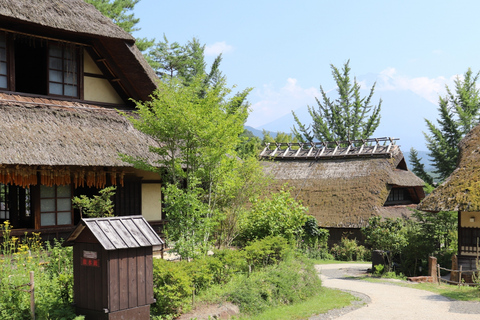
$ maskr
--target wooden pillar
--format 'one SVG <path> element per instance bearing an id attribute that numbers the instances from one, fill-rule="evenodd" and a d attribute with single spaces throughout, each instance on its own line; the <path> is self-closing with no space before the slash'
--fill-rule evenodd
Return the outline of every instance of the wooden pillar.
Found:
<path id="1" fill-rule="evenodd" d="M 437 258 L 435 257 L 430 256 L 428 260 L 428 275 L 432 277 L 434 283 L 438 282 L 437 271 Z"/>
<path id="2" fill-rule="evenodd" d="M 456 255 L 453 255 L 452 258 L 452 263 L 451 270 L 458 270 L 458 260 Z M 450 275 L 450 281 L 457 282 L 459 282 L 458 276 L 458 272 L 456 271 L 452 271 Z"/>

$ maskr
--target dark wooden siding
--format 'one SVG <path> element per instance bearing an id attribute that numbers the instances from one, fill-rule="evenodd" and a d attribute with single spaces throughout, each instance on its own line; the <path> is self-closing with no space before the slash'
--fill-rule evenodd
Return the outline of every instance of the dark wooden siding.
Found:
<path id="1" fill-rule="evenodd" d="M 106 287 L 107 275 L 105 266 L 107 262 L 105 252 L 99 244 L 91 243 L 79 243 L 74 246 L 74 299 L 76 304 L 80 307 L 98 311 L 102 311 L 107 308 L 107 293 L 105 289 Z M 81 266 L 81 260 L 84 250 L 93 251 L 97 252 L 100 263 L 100 267 L 95 267 Z"/>
<path id="2" fill-rule="evenodd" d="M 141 215 L 141 179 L 126 179 L 123 186 L 117 186 L 115 197 L 115 216 Z"/>
<path id="3" fill-rule="evenodd" d="M 113 312 L 139 306 L 148 305 L 154 302 L 153 297 L 153 267 L 152 247 L 139 248 L 108 251 L 109 259 L 109 264 L 108 269 L 110 282 L 109 283 L 109 311 Z"/>

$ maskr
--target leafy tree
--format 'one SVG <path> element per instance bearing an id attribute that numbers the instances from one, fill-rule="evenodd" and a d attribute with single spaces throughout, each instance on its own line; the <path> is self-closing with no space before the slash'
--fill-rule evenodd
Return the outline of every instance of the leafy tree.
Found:
<path id="1" fill-rule="evenodd" d="M 263 130 L 263 135 L 262 144 L 264 145 L 267 143 L 275 143 L 273 142 L 280 143 L 295 143 L 299 142 L 299 139 L 293 134 L 286 133 L 282 132 L 278 132 L 274 139 L 273 137 L 272 137 L 269 131 Z"/>
<path id="2" fill-rule="evenodd" d="M 242 223 L 242 238 L 246 240 L 257 240 L 262 239 L 268 236 L 282 236 L 293 242 L 303 235 L 304 231 L 303 227 L 307 221 L 308 217 L 307 212 L 308 209 L 302 205 L 292 197 L 289 191 L 284 188 L 276 193 L 272 193 L 270 197 L 258 198 L 253 201 L 251 210 Z"/>
<path id="3" fill-rule="evenodd" d="M 159 162 L 152 166 L 141 159 L 124 158 L 144 169 L 159 172 L 165 177 L 164 191 L 165 197 L 165 212 L 169 222 L 166 227 L 167 238 L 175 243 L 174 249 L 186 258 L 204 254 L 211 244 L 212 235 L 219 223 L 226 215 L 226 211 L 240 204 L 233 205 L 239 198 L 240 188 L 252 187 L 252 183 L 246 183 L 254 176 L 259 176 L 259 165 L 246 168 L 249 162 L 241 161 L 236 155 L 235 149 L 238 145 L 248 111 L 247 107 L 239 107 L 238 100 L 243 98 L 236 96 L 230 96 L 231 91 L 223 81 L 214 86 L 205 86 L 205 75 L 198 75 L 187 86 L 180 77 L 164 78 L 149 102 L 137 102 L 138 117 L 129 117 L 136 127 L 156 139 L 160 146 L 151 148 L 159 157 Z"/>
<path id="4" fill-rule="evenodd" d="M 241 142 L 237 146 L 236 150 L 239 156 L 244 159 L 250 157 L 254 157 L 258 156 L 258 152 L 263 149 L 263 145 L 261 139 L 253 134 L 250 130 L 244 128 L 244 132 L 240 136 Z"/>
<path id="5" fill-rule="evenodd" d="M 447 92 L 446 97 L 439 97 L 439 119 L 437 119 L 438 124 L 426 119 L 427 126 L 430 133 L 424 133 L 427 142 L 427 146 L 432 164 L 435 168 L 434 173 L 438 174 L 441 181 L 447 178 L 455 169 L 457 164 L 459 152 L 458 145 L 460 141 L 479 121 L 480 99 L 480 92 L 476 85 L 480 72 L 474 74 L 470 68 L 465 73 L 463 79 L 459 78 L 455 79 L 455 90 L 453 91 L 447 86 L 446 88 Z M 424 168 L 418 164 L 414 164 L 413 170 L 417 175 L 422 176 L 426 175 Z"/>
<path id="6" fill-rule="evenodd" d="M 369 223 L 367 227 L 362 228 L 362 232 L 366 239 L 366 243 L 372 246 L 372 249 L 385 251 L 384 252 L 387 259 L 388 268 L 387 272 L 391 270 L 393 259 L 393 257 L 401 252 L 403 248 L 407 246 L 408 243 L 406 235 L 406 229 L 403 220 L 398 218 L 396 219 L 387 218 L 383 220 L 378 216 L 369 218 Z"/>
<path id="7" fill-rule="evenodd" d="M 308 106 L 308 109 L 313 121 L 311 125 L 307 126 L 301 123 L 295 113 L 292 111 L 298 129 L 294 126 L 293 131 L 297 138 L 303 142 L 311 142 L 315 140 L 322 141 L 343 141 L 369 138 L 379 125 L 380 119 L 381 99 L 376 107 L 370 103 L 374 93 L 375 84 L 371 87 L 368 97 L 361 97 L 360 92 L 360 87 L 355 78 L 351 81 L 350 74 L 349 60 L 347 61 L 341 70 L 331 64 L 332 74 L 337 86 L 338 98 L 334 100 L 328 97 L 322 86 L 320 88 L 322 100 L 316 99 L 318 109 Z"/>

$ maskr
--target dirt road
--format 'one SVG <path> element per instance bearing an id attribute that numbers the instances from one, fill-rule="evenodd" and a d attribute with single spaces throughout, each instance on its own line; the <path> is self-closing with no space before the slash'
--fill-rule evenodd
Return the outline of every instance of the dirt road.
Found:
<path id="1" fill-rule="evenodd" d="M 480 302 L 466 302 L 452 301 L 442 296 L 427 291 L 403 287 L 392 284 L 376 283 L 346 278 L 346 276 L 358 275 L 365 272 L 369 265 L 363 264 L 332 264 L 330 265 L 318 265 L 317 270 L 321 273 L 321 277 L 324 286 L 334 288 L 361 293 L 367 296 L 365 305 L 347 313 L 340 311 L 330 313 L 326 315 L 311 318 L 312 320 L 323 319 L 336 319 L 345 320 L 352 319 L 359 320 L 366 319 L 370 320 L 419 319 L 439 319 L 458 320 L 480 319 Z"/>

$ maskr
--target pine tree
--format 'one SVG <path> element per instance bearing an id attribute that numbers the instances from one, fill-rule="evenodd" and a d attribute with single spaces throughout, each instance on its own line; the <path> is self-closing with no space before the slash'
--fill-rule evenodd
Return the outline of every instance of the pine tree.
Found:
<path id="1" fill-rule="evenodd" d="M 413 174 L 414 173 L 425 182 L 432 186 L 433 183 L 433 178 L 425 171 L 424 164 L 421 162 L 422 158 L 420 158 L 419 159 L 417 150 L 412 147 L 410 150 L 409 160 L 413 167 L 412 170 Z"/>
<path id="2" fill-rule="evenodd" d="M 455 169 L 457 164 L 459 152 L 458 145 L 462 138 L 475 126 L 479 123 L 480 99 L 480 92 L 476 85 L 480 72 L 474 75 L 470 67 L 465 74 L 463 79 L 459 78 L 455 80 L 455 89 L 453 93 L 447 85 L 447 96 L 439 98 L 439 118 L 436 125 L 431 121 L 426 119 L 427 127 L 431 134 L 424 133 L 427 143 L 427 147 L 429 151 L 428 155 L 435 169 L 433 172 L 438 174 L 440 181 L 446 179 Z M 424 168 L 414 164 L 413 171 L 419 176 L 424 174 Z"/>
<path id="3" fill-rule="evenodd" d="M 296 122 L 298 129 L 294 126 L 293 131 L 297 138 L 303 142 L 312 142 L 315 138 L 319 141 L 343 141 L 369 138 L 377 128 L 380 122 L 381 98 L 377 106 L 372 105 L 371 102 L 374 92 L 375 84 L 371 87 L 368 97 L 361 97 L 360 92 L 360 85 L 355 78 L 351 82 L 350 73 L 349 61 L 347 61 L 341 70 L 331 64 L 332 74 L 337 86 L 338 99 L 333 100 L 328 97 L 322 86 L 320 88 L 322 100 L 316 99 L 318 109 L 308 106 L 308 109 L 313 121 L 311 125 L 307 126 L 301 123 L 296 115 L 292 112 Z"/>

